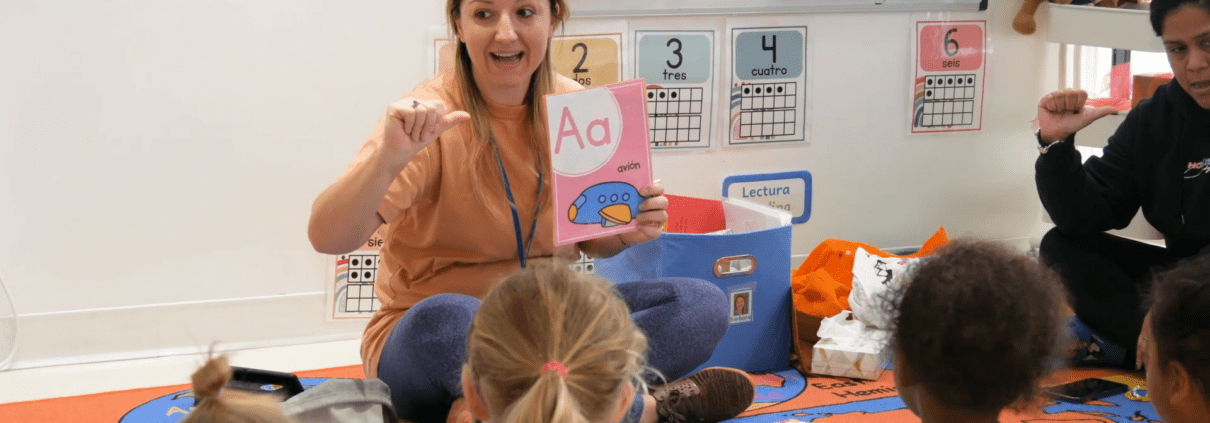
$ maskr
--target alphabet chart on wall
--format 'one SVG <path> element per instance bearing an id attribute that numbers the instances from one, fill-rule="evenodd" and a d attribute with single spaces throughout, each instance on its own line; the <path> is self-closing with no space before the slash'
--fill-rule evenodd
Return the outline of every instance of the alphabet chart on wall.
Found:
<path id="1" fill-rule="evenodd" d="M 710 146 L 710 135 L 713 119 L 712 107 L 715 96 L 714 69 L 714 31 L 652 31 L 634 31 L 635 61 L 635 76 L 645 79 L 649 133 L 652 149 L 706 148 Z"/>
<path id="2" fill-rule="evenodd" d="M 976 131 L 981 129 L 986 58 L 986 20 L 967 20 L 963 21 L 915 21 L 913 50 L 916 58 L 912 97 L 911 133 L 920 133 Z"/>
<path id="3" fill-rule="evenodd" d="M 328 319 L 332 320 L 347 319 L 368 318 L 379 308 L 380 303 L 376 296 L 374 289 L 379 263 L 379 249 L 383 243 L 380 229 L 370 239 L 357 250 L 351 253 L 335 256 L 334 277 L 327 298 Z"/>
<path id="4" fill-rule="evenodd" d="M 767 27 L 734 27 L 729 24 L 731 36 L 731 55 L 732 71 L 730 101 L 728 145 L 743 145 L 803 141 L 807 140 L 805 121 L 806 91 L 807 26 Z"/>

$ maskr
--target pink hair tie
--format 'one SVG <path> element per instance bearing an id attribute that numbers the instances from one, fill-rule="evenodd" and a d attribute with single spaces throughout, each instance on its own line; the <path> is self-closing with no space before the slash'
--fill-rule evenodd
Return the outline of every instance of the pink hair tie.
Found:
<path id="1" fill-rule="evenodd" d="M 561 363 L 557 361 L 550 361 L 543 366 L 541 370 L 541 374 L 543 375 L 552 370 L 556 371 L 562 379 L 566 379 L 567 373 L 565 366 Z"/>

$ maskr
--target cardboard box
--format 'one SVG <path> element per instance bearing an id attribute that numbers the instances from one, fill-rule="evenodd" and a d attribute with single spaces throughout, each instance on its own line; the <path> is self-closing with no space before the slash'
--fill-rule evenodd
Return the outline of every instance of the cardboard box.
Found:
<path id="1" fill-rule="evenodd" d="M 822 320 L 818 334 L 821 339 L 814 345 L 810 365 L 811 373 L 871 380 L 877 379 L 890 362 L 891 349 L 888 341 L 890 337 L 890 331 L 869 327 L 856 319 L 850 319 L 852 313 L 846 309 L 839 314 Z"/>
<path id="2" fill-rule="evenodd" d="M 1133 80 L 1133 84 L 1132 107 L 1137 106 L 1138 102 L 1143 99 L 1151 97 L 1158 88 L 1171 80 L 1173 76 L 1171 73 L 1150 73 L 1134 75 Z"/>
<path id="3" fill-rule="evenodd" d="M 792 353 L 790 357 L 790 365 L 804 375 L 811 373 L 811 366 L 813 355 L 813 346 L 820 340 L 817 334 L 823 318 L 803 313 L 796 310 L 791 310 L 791 329 L 791 338 Z"/>

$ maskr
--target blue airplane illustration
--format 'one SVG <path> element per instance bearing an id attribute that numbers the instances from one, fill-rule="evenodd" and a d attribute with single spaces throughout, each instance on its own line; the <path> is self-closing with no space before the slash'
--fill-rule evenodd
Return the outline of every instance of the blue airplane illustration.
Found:
<path id="1" fill-rule="evenodd" d="M 592 186 L 584 190 L 568 209 L 568 217 L 571 222 L 578 224 L 599 224 L 603 227 L 608 227 L 628 224 L 639 212 L 638 205 L 643 199 L 634 186 L 623 182 L 604 182 Z"/>

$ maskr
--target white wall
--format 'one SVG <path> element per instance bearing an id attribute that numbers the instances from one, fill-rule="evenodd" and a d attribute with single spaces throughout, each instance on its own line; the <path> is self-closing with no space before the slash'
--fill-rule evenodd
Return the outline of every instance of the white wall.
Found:
<path id="1" fill-rule="evenodd" d="M 196 349 L 217 340 L 236 347 L 359 337 L 362 322 L 324 322 L 322 308 L 328 258 L 312 251 L 304 234 L 311 200 L 343 169 L 385 105 L 421 81 L 426 73 L 425 30 L 442 22 L 442 2 L 385 0 L 38 1 L 25 0 L 8 4 L 0 15 L 0 266 L 16 300 L 23 328 L 17 367 L 164 354 Z M 812 219 L 794 229 L 794 254 L 805 254 L 823 238 L 838 237 L 887 247 L 917 245 L 941 224 L 953 235 L 1015 238 L 1028 236 L 1037 223 L 1040 209 L 1032 183 L 1033 148 L 1028 127 L 1037 98 L 1052 86 L 1044 84 L 1046 44 L 1040 36 L 1023 37 L 1010 30 L 1014 5 L 995 2 L 977 17 L 989 20 L 990 45 L 983 132 L 958 135 L 907 135 L 910 17 L 907 13 L 803 14 L 814 53 L 810 144 L 655 155 L 655 173 L 672 193 L 717 198 L 726 175 L 806 169 L 815 176 Z"/>
<path id="2" fill-rule="evenodd" d="M 1032 180 L 1035 155 L 1029 125 L 1038 98 L 1052 87 L 1042 80 L 1052 67 L 1043 63 L 1049 46 L 1039 37 L 1026 37 L 1013 32 L 1009 25 L 1016 10 L 1005 5 L 995 6 L 974 17 L 988 20 L 990 50 L 986 78 L 983 131 L 972 133 L 909 135 L 907 128 L 910 100 L 908 86 L 912 74 L 911 15 L 904 13 L 882 14 L 826 14 L 805 16 L 813 50 L 812 108 L 808 117 L 811 127 L 810 144 L 753 148 L 723 148 L 697 155 L 655 154 L 654 170 L 671 192 L 717 198 L 723 179 L 732 174 L 806 169 L 812 173 L 814 184 L 811 221 L 794 227 L 792 252 L 804 255 L 825 238 L 856 240 L 883 247 L 918 246 L 942 224 L 951 236 L 973 235 L 1004 240 L 1030 236 L 1041 212 Z"/>

